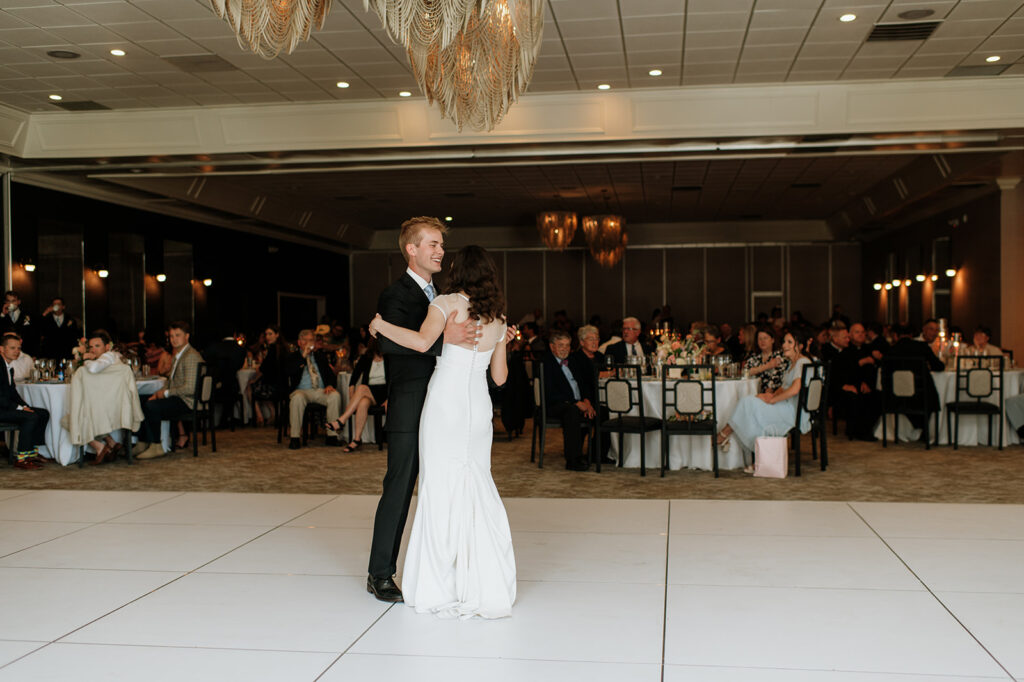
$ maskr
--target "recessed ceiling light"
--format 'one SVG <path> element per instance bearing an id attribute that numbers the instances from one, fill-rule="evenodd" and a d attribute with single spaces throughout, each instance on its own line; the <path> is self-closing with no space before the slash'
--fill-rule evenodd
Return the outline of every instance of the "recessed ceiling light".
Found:
<path id="1" fill-rule="evenodd" d="M 112 49 L 111 51 L 110 49 L 110 54 L 118 57 L 125 56 L 125 51 L 120 49 Z"/>
<path id="2" fill-rule="evenodd" d="M 600 84 L 596 87 L 600 90 L 608 90 L 612 87 L 608 84 Z"/>
<path id="3" fill-rule="evenodd" d="M 649 75 L 654 77 L 661 76 L 663 72 L 662 71 L 661 69 L 651 69 L 648 73 L 650 74 Z"/>
<path id="4" fill-rule="evenodd" d="M 62 96 L 55 94 L 51 94 L 50 96 L 49 94 L 49 99 L 53 101 L 60 101 L 62 100 Z"/>
<path id="5" fill-rule="evenodd" d="M 350 87 L 349 83 L 345 81 L 340 81 L 336 83 L 336 87 L 344 89 Z"/>
<path id="6" fill-rule="evenodd" d="M 998 55 L 993 55 L 988 57 L 987 57 L 985 61 L 991 63 L 1000 61 L 1001 57 Z"/>
<path id="7" fill-rule="evenodd" d="M 410 97 L 412 92 L 408 91 L 401 91 L 400 93 L 399 91 L 399 96 L 404 97 Z"/>
<path id="8" fill-rule="evenodd" d="M 52 50 L 45 53 L 49 56 L 60 59 L 73 59 L 77 58 L 81 56 L 80 54 L 69 50 Z"/>
<path id="9" fill-rule="evenodd" d="M 847 13 L 839 16 L 839 21 L 846 23 L 848 23 L 856 20 L 857 16 L 852 13 Z"/>

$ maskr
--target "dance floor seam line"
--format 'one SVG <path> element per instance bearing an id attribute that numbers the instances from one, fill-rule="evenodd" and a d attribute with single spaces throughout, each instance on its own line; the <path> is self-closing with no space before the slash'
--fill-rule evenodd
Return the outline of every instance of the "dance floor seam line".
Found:
<path id="1" fill-rule="evenodd" d="M 340 660 L 371 630 L 397 605 L 392 603 L 380 613 L 378 617 L 368 626 L 346 647 L 344 651 L 340 652 L 336 658 L 315 678 L 314 682 L 318 682 L 323 676 L 327 674 L 336 663 Z"/>
<path id="2" fill-rule="evenodd" d="M 924 588 L 941 607 L 977 644 L 992 660 L 998 666 L 1003 670 L 1010 679 L 1016 679 L 1007 668 L 964 622 L 950 608 L 889 543 L 853 505 L 849 503 L 847 505 L 865 524 L 915 579 L 919 581 Z"/>
<path id="3" fill-rule="evenodd" d="M 672 538 L 671 529 L 671 521 L 672 503 L 667 505 L 666 514 L 665 553 L 665 565 L 663 597 L 662 628 L 662 641 L 660 667 L 660 682 L 664 682 L 665 674 L 666 653 L 668 624 L 668 596 L 671 554 L 671 549 L 670 547 Z"/>

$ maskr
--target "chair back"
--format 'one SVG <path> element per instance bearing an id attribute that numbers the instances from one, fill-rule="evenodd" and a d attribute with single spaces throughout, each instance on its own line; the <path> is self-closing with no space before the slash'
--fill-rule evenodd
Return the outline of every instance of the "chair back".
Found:
<path id="1" fill-rule="evenodd" d="M 535 360 L 526 364 L 530 371 L 531 380 L 533 391 L 533 395 L 534 405 L 541 419 L 545 418 L 547 414 L 546 408 L 545 373 L 543 360 Z"/>
<path id="2" fill-rule="evenodd" d="M 803 413 L 807 414 L 810 420 L 823 420 L 826 412 L 827 401 L 828 379 L 825 365 L 818 362 L 808 362 L 801 368 L 801 382 L 796 415 L 796 427 L 799 431 Z"/>
<path id="3" fill-rule="evenodd" d="M 966 402 L 971 401 L 980 402 L 995 395 L 1002 406 L 1002 388 L 1003 370 L 1006 360 L 1005 356 L 961 356 L 956 358 L 956 387 L 955 402 Z"/>
<path id="4" fill-rule="evenodd" d="M 906 357 L 884 357 L 880 363 L 880 375 L 882 394 L 883 412 L 910 410 L 914 413 L 927 413 L 935 408 L 929 404 L 931 398 L 925 383 L 931 381 L 930 370 L 924 358 Z"/>
<path id="5" fill-rule="evenodd" d="M 662 373 L 662 395 L 663 417 L 667 420 L 673 412 L 691 421 L 711 419 L 717 423 L 715 408 L 716 378 L 711 364 L 672 367 L 675 371 Z M 700 380 L 703 375 L 711 377 L 707 382 Z"/>
<path id="6" fill-rule="evenodd" d="M 197 366 L 196 382 L 194 396 L 194 409 L 201 410 L 206 410 L 213 396 L 214 386 L 214 377 L 209 374 L 209 369 L 207 363 L 201 362 Z"/>
<path id="7" fill-rule="evenodd" d="M 597 367 L 594 371 L 594 380 L 598 388 L 597 392 L 599 404 L 605 406 L 612 415 L 621 416 L 631 412 L 634 408 L 638 409 L 640 418 L 644 416 L 641 380 L 641 372 L 642 368 L 638 365 L 615 364 L 610 367 L 614 374 L 605 381 L 599 380 Z"/>
<path id="8" fill-rule="evenodd" d="M 1006 368 L 1012 368 L 1014 365 L 1014 357 L 1013 350 L 1004 348 L 1002 350 L 1003 356 L 1007 358 L 1006 363 Z"/>

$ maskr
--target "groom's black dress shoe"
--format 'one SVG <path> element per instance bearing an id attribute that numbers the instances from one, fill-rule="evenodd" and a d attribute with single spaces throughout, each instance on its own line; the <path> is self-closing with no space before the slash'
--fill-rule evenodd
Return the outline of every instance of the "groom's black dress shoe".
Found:
<path id="1" fill-rule="evenodd" d="M 401 591 L 392 577 L 382 578 L 376 578 L 372 576 L 368 576 L 367 581 L 367 591 L 380 601 L 387 602 L 403 602 L 403 596 Z"/>

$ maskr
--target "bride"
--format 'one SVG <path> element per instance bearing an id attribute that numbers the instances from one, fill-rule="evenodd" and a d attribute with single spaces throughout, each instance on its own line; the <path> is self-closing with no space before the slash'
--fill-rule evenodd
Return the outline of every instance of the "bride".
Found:
<path id="1" fill-rule="evenodd" d="M 493 410 L 486 380 L 488 366 L 495 384 L 503 385 L 507 377 L 504 302 L 493 260 L 482 247 L 468 246 L 459 251 L 453 260 L 446 294 L 434 299 L 418 332 L 393 325 L 376 316 L 369 327 L 372 334 L 382 334 L 402 346 L 422 352 L 430 348 L 443 331 L 449 316 L 461 323 L 472 317 L 480 331 L 476 342 L 463 345 L 444 344 L 428 388 L 421 417 L 419 435 L 420 471 L 418 501 L 403 571 L 404 602 L 418 611 L 451 618 L 498 618 L 508 616 L 516 597 L 516 571 L 508 518 L 490 473 Z"/>

